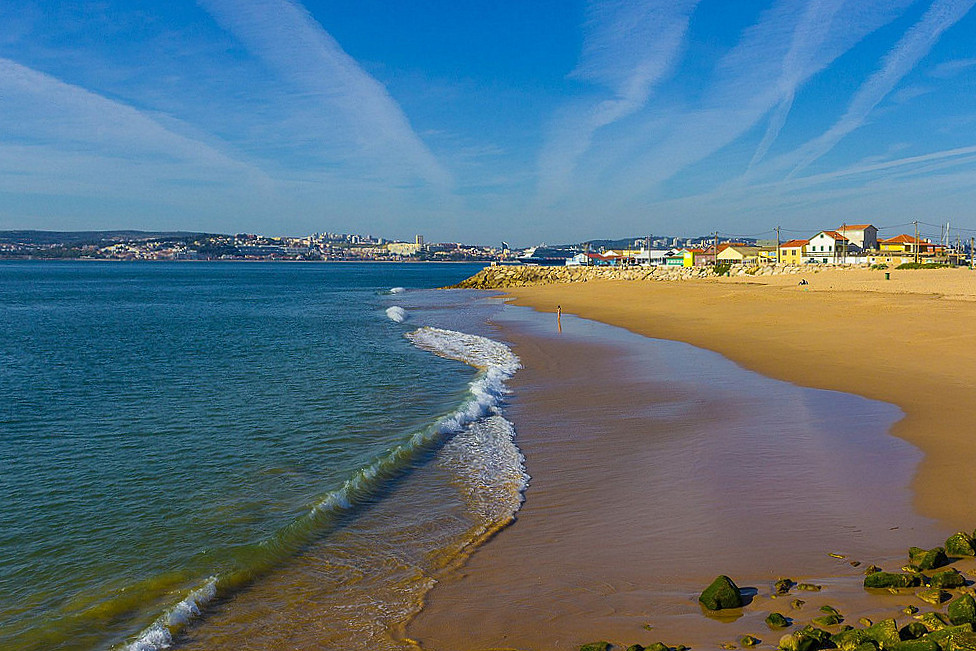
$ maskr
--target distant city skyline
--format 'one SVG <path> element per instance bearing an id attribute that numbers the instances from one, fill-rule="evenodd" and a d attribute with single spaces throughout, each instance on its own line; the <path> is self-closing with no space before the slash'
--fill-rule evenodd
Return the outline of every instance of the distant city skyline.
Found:
<path id="1" fill-rule="evenodd" d="M 976 230 L 976 0 L 781 0 L 738 4 L 714 0 L 452 3 L 398 3 L 359 1 L 226 0 L 0 4 L 0 229 L 91 230 L 116 229 L 287 234 L 322 232 L 376 233 L 408 241 L 420 232 L 440 241 L 523 245 L 653 233 L 765 233 L 777 225 L 795 233 L 860 221 L 891 227 L 914 220 Z"/>

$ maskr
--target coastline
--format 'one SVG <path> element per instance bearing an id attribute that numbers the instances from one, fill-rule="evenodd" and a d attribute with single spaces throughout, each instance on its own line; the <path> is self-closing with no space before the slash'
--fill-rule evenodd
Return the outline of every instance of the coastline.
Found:
<path id="1" fill-rule="evenodd" d="M 812 606 L 803 613 L 787 613 L 799 621 L 816 616 L 819 605 L 831 604 L 857 616 L 885 617 L 915 600 L 912 594 L 876 598 L 862 589 L 863 568 L 874 562 L 896 567 L 909 544 L 939 544 L 950 531 L 913 512 L 907 484 L 921 453 L 886 433 L 900 413 L 896 408 L 849 395 L 801 388 L 747 371 L 716 354 L 671 341 L 661 341 L 564 315 L 562 335 L 555 336 L 555 317 L 531 313 L 540 327 L 495 321 L 526 364 L 512 382 L 511 414 L 532 480 L 517 519 L 432 590 L 422 611 L 407 628 L 407 638 L 432 651 L 514 648 L 557 651 L 603 638 L 625 645 L 661 641 L 710 649 L 750 632 L 773 646 L 782 633 L 771 633 L 762 621 L 770 610 L 789 611 L 788 599 L 777 603 L 769 598 L 769 586 L 782 575 L 826 586 L 822 593 L 800 594 Z M 694 599 L 717 573 L 727 573 L 759 592 L 737 622 L 704 617 Z M 775 430 L 781 405 L 809 415 L 796 417 L 796 427 Z M 592 330 L 592 336 L 578 337 L 580 327 Z M 851 423 L 832 414 L 849 414 Z"/>
<path id="2" fill-rule="evenodd" d="M 969 472 L 976 462 L 976 451 L 968 445 L 971 420 L 967 407 L 976 401 L 976 387 L 967 376 L 976 365 L 976 288 L 976 275 L 965 269 L 892 272 L 892 280 L 884 281 L 882 272 L 863 270 L 824 271 L 813 277 L 807 286 L 796 286 L 796 276 L 668 282 L 597 281 L 584 283 L 506 288 L 512 303 L 551 313 L 560 304 L 564 314 L 574 314 L 650 337 L 684 342 L 719 353 L 747 369 L 801 386 L 837 391 L 897 405 L 906 415 L 891 428 L 891 434 L 920 448 L 925 455 L 912 482 L 916 510 L 952 528 L 970 529 L 975 518 L 971 504 L 976 502 L 976 474 Z"/>

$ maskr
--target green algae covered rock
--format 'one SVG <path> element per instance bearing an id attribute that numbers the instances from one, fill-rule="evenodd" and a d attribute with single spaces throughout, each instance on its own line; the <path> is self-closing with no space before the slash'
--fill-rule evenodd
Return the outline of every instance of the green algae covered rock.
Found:
<path id="1" fill-rule="evenodd" d="M 932 588 L 919 591 L 916 595 L 921 600 L 936 606 L 940 605 L 951 598 L 951 595 L 947 592 L 938 588 Z"/>
<path id="2" fill-rule="evenodd" d="M 779 613 L 773 612 L 766 617 L 764 621 L 771 629 L 788 627 L 790 623 L 786 617 Z"/>
<path id="3" fill-rule="evenodd" d="M 976 556 L 976 548 L 974 548 L 974 540 L 970 535 L 964 532 L 958 532 L 947 539 L 945 545 L 945 551 L 947 555 L 956 556 Z"/>
<path id="4" fill-rule="evenodd" d="M 812 623 L 818 626 L 833 626 L 842 623 L 843 617 L 837 614 L 828 614 L 813 619 Z"/>
<path id="5" fill-rule="evenodd" d="M 976 651 L 976 633 L 970 632 L 960 632 L 951 636 L 944 646 L 945 651 Z"/>
<path id="6" fill-rule="evenodd" d="M 862 643 L 853 649 L 853 651 L 879 651 L 879 646 L 874 642 L 869 640 Z"/>
<path id="7" fill-rule="evenodd" d="M 926 626 L 919 622 L 913 622 L 903 627 L 899 630 L 899 635 L 902 640 L 912 640 L 920 638 L 924 636 L 929 632 Z"/>
<path id="8" fill-rule="evenodd" d="M 753 636 L 749 635 L 744 635 L 739 641 L 741 646 L 746 647 L 752 647 L 757 645 L 761 643 L 761 640 Z"/>
<path id="9" fill-rule="evenodd" d="M 627 647 L 626 651 L 646 651 L 646 647 L 643 646 L 639 644 L 634 644 L 628 647 Z"/>
<path id="10" fill-rule="evenodd" d="M 916 620 L 923 624 L 931 632 L 941 630 L 948 626 L 948 620 L 942 614 L 933 612 L 931 613 L 926 613 L 916 616 Z"/>
<path id="11" fill-rule="evenodd" d="M 911 562 L 921 570 L 930 570 L 947 565 L 949 561 L 946 555 L 944 548 L 938 547 L 928 550 L 916 547 L 912 547 L 909 551 L 909 557 Z"/>
<path id="12" fill-rule="evenodd" d="M 922 578 L 919 574 L 899 573 L 877 572 L 864 576 L 864 588 L 901 588 L 916 587 L 922 585 Z"/>
<path id="13" fill-rule="evenodd" d="M 821 641 L 815 637 L 804 634 L 801 630 L 793 633 L 785 635 L 779 640 L 778 648 L 784 651 L 815 651 L 821 648 Z"/>
<path id="14" fill-rule="evenodd" d="M 661 642 L 657 642 L 645 647 L 642 647 L 644 651 L 670 651 L 669 647 L 665 644 Z M 641 646 L 639 645 L 633 645 L 636 646 Z"/>
<path id="15" fill-rule="evenodd" d="M 878 622 L 862 630 L 865 635 L 865 640 L 870 640 L 878 643 L 881 647 L 886 649 L 891 645 L 901 640 L 896 623 L 894 619 L 886 619 Z"/>
<path id="16" fill-rule="evenodd" d="M 976 624 L 976 600 L 970 595 L 962 595 L 948 604 L 947 612 L 950 622 L 954 625 L 967 623 L 972 624 Z"/>
<path id="17" fill-rule="evenodd" d="M 960 637 L 964 634 L 968 634 L 973 632 L 973 626 L 969 624 L 954 626 L 949 626 L 937 631 L 929 633 L 925 638 L 935 642 L 944 648 L 948 646 L 953 638 Z"/>
<path id="18" fill-rule="evenodd" d="M 582 645 L 579 649 L 579 651 L 609 651 L 612 646 L 609 642 L 603 641 L 598 642 L 594 642 Z"/>
<path id="19" fill-rule="evenodd" d="M 932 588 L 957 588 L 965 585 L 965 578 L 954 567 L 935 574 L 930 578 L 930 584 Z"/>
<path id="20" fill-rule="evenodd" d="M 720 575 L 702 592 L 699 598 L 699 602 L 706 608 L 710 610 L 718 610 L 734 608 L 740 608 L 743 604 L 740 591 L 738 587 L 728 576 Z"/>
<path id="21" fill-rule="evenodd" d="M 898 642 L 884 647 L 885 651 L 942 651 L 940 645 L 931 640 L 925 639 L 916 639 L 914 640 L 907 640 Z"/>

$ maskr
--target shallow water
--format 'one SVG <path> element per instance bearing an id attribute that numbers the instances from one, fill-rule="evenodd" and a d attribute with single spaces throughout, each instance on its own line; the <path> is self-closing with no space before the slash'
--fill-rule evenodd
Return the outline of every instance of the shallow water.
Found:
<path id="1" fill-rule="evenodd" d="M 425 325 L 485 330 L 485 311 L 476 294 L 424 290 L 463 279 L 477 267 L 454 265 L 332 265 L 12 263 L 0 265 L 0 492 L 6 499 L 0 514 L 0 646 L 7 648 L 160 648 L 204 625 L 212 612 L 232 612 L 235 597 L 279 573 L 301 567 L 308 555 L 360 526 L 359 550 L 386 558 L 374 567 L 368 554 L 329 552 L 329 562 L 312 570 L 343 582 L 349 570 L 382 581 L 387 566 L 392 577 L 403 564 L 386 556 L 394 534 L 358 523 L 359 515 L 395 503 L 399 525 L 421 527 L 442 518 L 459 523 L 449 538 L 471 536 L 517 508 L 521 473 L 509 423 L 494 416 L 506 374 L 466 364 L 461 347 L 436 355 L 443 342 L 418 347 L 404 335 Z M 441 472 L 436 464 L 468 439 L 469 465 Z M 378 590 L 361 612 L 364 622 L 376 611 L 400 612 L 396 598 L 385 603 Z M 441 554 L 446 540 L 432 535 L 404 554 Z M 418 496 L 441 495 L 441 502 L 411 501 L 399 487 L 409 479 L 424 487 Z M 487 468 L 477 460 L 489 450 L 507 450 L 509 466 Z M 486 512 L 470 493 L 507 495 L 498 512 Z M 347 629 L 357 605 L 350 592 L 334 630 Z M 403 309 L 400 322 L 386 313 L 393 306 Z"/>

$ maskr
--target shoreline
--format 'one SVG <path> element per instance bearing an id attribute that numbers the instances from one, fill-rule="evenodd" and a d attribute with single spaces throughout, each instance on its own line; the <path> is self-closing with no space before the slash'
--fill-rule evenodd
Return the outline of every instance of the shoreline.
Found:
<path id="1" fill-rule="evenodd" d="M 885 441 L 907 447 L 886 433 L 898 410 L 858 398 L 804 389 L 759 376 L 705 351 L 627 333 L 610 341 L 569 340 L 580 320 L 568 317 L 559 338 L 500 322 L 501 332 L 527 364 L 514 378 L 511 414 L 532 480 L 517 521 L 475 552 L 463 567 L 433 588 L 423 609 L 407 628 L 407 638 L 432 651 L 496 648 L 571 649 L 602 638 L 626 644 L 662 642 L 712 648 L 746 634 L 758 635 L 771 648 L 785 631 L 773 633 L 761 621 L 773 609 L 804 622 L 818 615 L 819 605 L 833 604 L 849 614 L 851 624 L 860 616 L 889 616 L 915 600 L 913 593 L 876 598 L 862 588 L 863 568 L 874 562 L 896 570 L 908 545 L 940 545 L 948 531 L 913 514 L 907 487 L 912 468 L 896 464 L 889 469 L 901 487 L 882 475 L 863 476 L 849 460 L 871 455 L 894 462 L 902 453 L 877 449 Z M 807 439 L 795 432 L 770 447 L 765 434 L 752 434 L 777 413 L 770 401 L 791 396 L 836 405 L 858 417 L 880 419 L 863 444 L 857 424 L 834 434 L 831 420 L 812 425 L 820 434 Z M 704 616 L 695 602 L 698 592 L 720 572 L 759 592 L 736 624 Z M 768 597 L 773 582 L 781 575 L 825 585 L 822 593 L 799 593 L 777 603 Z M 721 369 L 704 380 L 705 394 L 688 393 L 687 382 L 696 379 L 695 358 Z M 690 457 L 699 459 L 692 472 L 709 493 L 701 496 L 680 465 Z M 657 378 L 643 371 L 676 359 L 685 360 L 669 370 L 677 377 Z M 788 602 L 799 595 L 811 605 L 801 613 L 790 613 Z M 808 466 L 798 473 L 788 466 L 792 448 Z M 649 358 L 634 349 L 645 345 L 672 352 Z M 757 395 L 759 403 L 743 410 L 735 396 Z M 555 331 L 555 317 L 537 314 L 538 321 Z M 741 475 L 729 478 L 723 468 L 740 463 Z M 715 440 L 714 428 L 721 421 L 726 435 Z M 869 495 L 871 484 L 886 484 L 884 491 Z M 729 386 L 723 386 L 722 373 L 736 376 Z M 728 502 L 729 494 L 742 494 L 742 503 Z M 848 558 L 841 561 L 827 554 L 839 550 Z M 759 410 L 771 415 L 760 418 L 748 412 Z M 904 504 L 898 513 L 886 502 Z"/>

